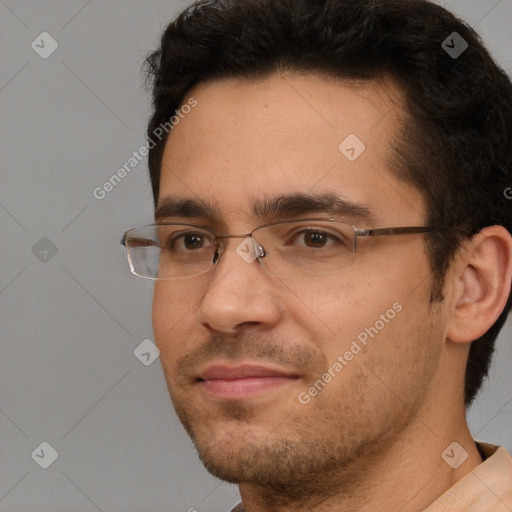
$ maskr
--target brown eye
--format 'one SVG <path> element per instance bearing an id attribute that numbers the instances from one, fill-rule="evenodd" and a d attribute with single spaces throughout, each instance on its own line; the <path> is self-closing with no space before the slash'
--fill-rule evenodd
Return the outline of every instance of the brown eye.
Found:
<path id="1" fill-rule="evenodd" d="M 213 238 L 206 233 L 187 231 L 189 232 L 180 232 L 169 235 L 166 240 L 162 249 L 173 252 L 192 252 L 207 248 L 215 245 Z"/>
<path id="2" fill-rule="evenodd" d="M 184 236 L 183 237 L 183 243 L 186 249 L 192 250 L 197 249 L 203 248 L 204 246 L 205 241 L 203 236 L 198 234 L 188 234 Z"/>
<path id="3" fill-rule="evenodd" d="M 320 248 L 325 246 L 328 242 L 328 237 L 325 233 L 317 232 L 310 232 L 304 234 L 304 242 L 306 246 L 313 248 Z"/>

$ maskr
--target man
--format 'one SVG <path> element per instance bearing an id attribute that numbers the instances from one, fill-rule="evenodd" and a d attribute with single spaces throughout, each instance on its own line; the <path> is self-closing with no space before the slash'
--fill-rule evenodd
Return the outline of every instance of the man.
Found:
<path id="1" fill-rule="evenodd" d="M 161 47 L 148 58 L 155 110 L 147 132 L 152 143 L 149 158 L 157 225 L 127 231 L 124 239 L 133 273 L 154 280 L 153 327 L 171 399 L 206 468 L 217 477 L 239 485 L 242 501 L 236 511 L 512 511 L 512 460 L 503 448 L 473 441 L 464 415 L 486 377 L 495 340 L 511 307 L 512 253 L 512 208 L 505 192 L 512 182 L 512 84 L 494 62 L 472 30 L 441 7 L 422 0 L 221 0 L 199 2 L 182 13 L 163 33 Z"/>

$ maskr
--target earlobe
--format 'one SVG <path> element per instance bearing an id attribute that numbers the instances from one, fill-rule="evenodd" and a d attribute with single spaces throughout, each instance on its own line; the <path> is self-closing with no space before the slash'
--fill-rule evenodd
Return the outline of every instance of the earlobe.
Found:
<path id="1" fill-rule="evenodd" d="M 447 331 L 447 338 L 453 342 L 462 343 L 469 343 L 479 338 L 494 324 L 504 309 L 510 293 L 512 276 L 512 236 L 503 226 L 492 226 L 483 229 L 470 241 L 466 245 L 455 263 L 455 275 L 453 275 L 453 305 Z"/>

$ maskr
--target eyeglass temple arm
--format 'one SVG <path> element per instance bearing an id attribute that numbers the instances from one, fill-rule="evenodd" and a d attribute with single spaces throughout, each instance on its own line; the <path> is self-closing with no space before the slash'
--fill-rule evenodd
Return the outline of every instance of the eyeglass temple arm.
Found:
<path id="1" fill-rule="evenodd" d="M 358 229 L 356 232 L 356 236 L 380 236 L 397 235 L 401 235 L 421 233 L 440 231 L 447 229 L 443 227 L 397 227 L 395 228 L 386 228 L 363 230 L 365 229 Z"/>

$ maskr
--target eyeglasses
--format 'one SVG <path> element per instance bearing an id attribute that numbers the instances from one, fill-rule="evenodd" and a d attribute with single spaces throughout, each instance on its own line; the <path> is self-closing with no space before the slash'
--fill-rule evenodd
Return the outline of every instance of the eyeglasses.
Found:
<path id="1" fill-rule="evenodd" d="M 267 273 L 282 277 L 318 276 L 337 272 L 352 265 L 355 256 L 358 237 L 375 237 L 433 232 L 445 229 L 433 227 L 399 227 L 375 229 L 360 229 L 348 222 L 330 218 L 309 218 L 299 220 L 285 221 L 264 225 L 247 234 L 218 234 L 212 229 L 200 225 L 177 223 L 160 223 L 127 230 L 120 243 L 125 246 L 130 269 L 133 275 L 153 280 L 175 280 L 199 276 L 210 272 L 218 262 L 225 249 L 225 244 L 220 240 L 232 238 L 244 238 L 235 251 L 249 264 L 257 259 Z"/>

